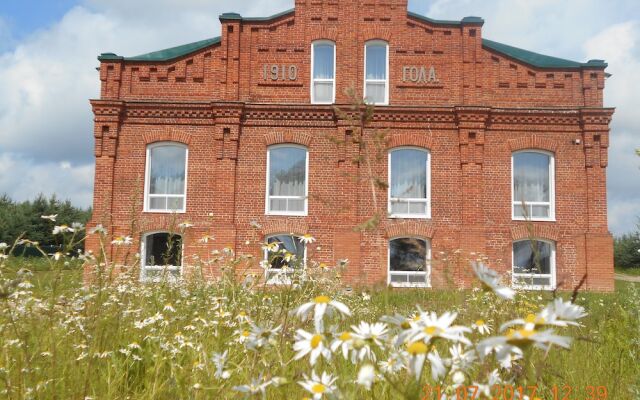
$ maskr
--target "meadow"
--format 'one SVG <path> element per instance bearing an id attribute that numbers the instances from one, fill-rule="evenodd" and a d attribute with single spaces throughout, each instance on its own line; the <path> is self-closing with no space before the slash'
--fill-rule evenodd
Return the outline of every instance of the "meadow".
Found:
<path id="1" fill-rule="evenodd" d="M 481 273 L 474 290 L 392 290 L 385 288 L 345 290 L 332 269 L 313 267 L 291 285 L 266 288 L 261 282 L 238 278 L 237 266 L 253 260 L 223 248 L 206 261 L 225 268 L 225 274 L 217 281 L 205 281 L 193 272 L 187 280 L 140 283 L 136 263 L 118 274 L 112 274 L 113 264 L 96 256 L 69 253 L 40 258 L 12 257 L 6 244 L 0 251 L 0 390 L 0 397 L 10 399 L 333 399 L 599 399 L 640 399 L 640 284 L 618 282 L 614 293 L 517 292 L 513 298 Z M 94 263 L 94 278 L 90 286 L 83 285 L 82 264 Z"/>

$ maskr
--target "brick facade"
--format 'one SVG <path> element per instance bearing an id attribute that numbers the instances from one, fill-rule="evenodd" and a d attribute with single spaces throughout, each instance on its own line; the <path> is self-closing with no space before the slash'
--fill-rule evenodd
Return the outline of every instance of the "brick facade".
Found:
<path id="1" fill-rule="evenodd" d="M 557 283 L 560 289 L 571 290 L 586 276 L 584 289 L 613 290 L 613 248 L 607 225 L 606 176 L 609 125 L 614 110 L 602 106 L 606 64 L 596 62 L 555 67 L 533 65 L 482 41 L 482 20 L 472 17 L 457 21 L 435 21 L 407 12 L 407 0 L 296 0 L 295 9 L 270 18 L 243 18 L 234 13 L 221 15 L 222 37 L 191 52 L 167 59 L 124 58 L 105 53 L 100 59 L 101 99 L 93 100 L 96 170 L 93 226 L 101 222 L 113 235 L 132 235 L 137 244 L 145 232 L 167 229 L 173 215 L 143 212 L 146 145 L 169 140 L 189 146 L 186 213 L 176 217 L 196 224 L 185 238 L 185 263 L 193 255 L 230 245 L 237 252 L 263 257 L 260 244 L 266 235 L 277 233 L 311 233 L 318 241 L 308 248 L 308 258 L 332 264 L 345 257 L 351 260 L 344 279 L 354 284 L 386 283 L 388 238 L 407 235 L 427 238 L 432 242 L 432 286 L 444 286 L 452 278 L 456 286 L 470 283 L 467 258 L 475 254 L 486 254 L 492 267 L 503 272 L 511 271 L 512 241 L 534 236 L 556 242 Z M 328 105 L 310 104 L 311 43 L 319 38 L 336 42 L 336 104 L 348 109 L 347 87 L 363 94 L 365 41 L 376 39 L 389 42 L 389 105 L 376 107 L 374 119 L 367 131 L 387 129 L 387 149 L 408 145 L 428 149 L 431 156 L 431 219 L 382 219 L 376 230 L 357 232 L 352 228 L 377 212 L 387 213 L 387 190 L 377 190 L 378 211 L 374 209 L 367 181 L 354 179 L 367 173 L 351 160 L 358 156 L 359 146 L 349 141 L 350 125 Z M 513 150 L 540 149 L 555 154 L 555 222 L 529 222 L 511 220 L 511 158 Z M 265 216 L 266 163 L 268 145 L 293 142 L 309 148 L 308 216 Z M 405 66 L 434 66 L 438 82 L 417 83 L 402 80 Z M 296 80 L 264 80 L 264 64 L 297 66 Z M 374 164 L 375 175 L 387 181 L 387 157 Z M 216 239 L 204 245 L 195 239 L 210 233 Z M 96 236 L 86 242 L 89 249 L 98 250 Z"/>

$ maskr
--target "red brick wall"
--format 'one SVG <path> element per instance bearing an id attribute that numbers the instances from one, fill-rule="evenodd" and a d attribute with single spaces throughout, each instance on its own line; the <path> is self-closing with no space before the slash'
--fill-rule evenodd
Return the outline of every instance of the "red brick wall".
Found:
<path id="1" fill-rule="evenodd" d="M 102 100 L 94 100 L 96 175 L 93 225 L 103 223 L 112 234 L 131 234 L 137 242 L 143 232 L 165 229 L 173 220 L 194 222 L 185 239 L 187 260 L 194 254 L 205 258 L 209 250 L 226 246 L 261 259 L 260 245 L 265 235 L 276 233 L 310 233 L 319 240 L 308 248 L 308 258 L 331 264 L 345 257 L 351 261 L 344 278 L 354 284 L 386 283 L 388 239 L 400 235 L 417 235 L 431 240 L 434 286 L 470 284 L 468 259 L 484 253 L 496 269 L 506 272 L 511 270 L 511 242 L 524 237 L 524 223 L 511 220 L 511 152 L 530 147 L 555 153 L 556 222 L 533 222 L 536 236 L 557 242 L 557 280 L 562 289 L 571 289 L 587 274 L 587 289 L 612 290 L 612 239 L 607 230 L 605 170 L 607 163 L 608 133 L 612 110 L 602 108 L 604 70 L 538 70 L 481 47 L 481 24 L 435 25 L 406 15 L 406 1 L 340 0 L 311 1 L 296 0 L 296 11 L 268 22 L 223 20 L 221 43 L 170 62 L 156 64 L 107 60 L 101 64 Z M 336 102 L 346 109 L 348 100 L 342 90 L 351 86 L 362 94 L 364 42 L 382 38 L 390 43 L 390 106 L 379 107 L 366 137 L 370 143 L 373 129 L 387 130 L 388 148 L 409 145 L 427 148 L 431 155 L 431 220 L 382 219 L 374 231 L 354 232 L 353 227 L 378 212 L 386 216 L 387 192 L 378 189 L 376 210 L 364 167 L 351 162 L 360 152 L 351 139 L 349 123 L 338 116 L 330 106 L 309 105 L 311 41 L 328 38 L 337 42 Z M 189 146 L 187 212 L 176 216 L 142 212 L 146 145 L 158 141 L 178 141 Z M 307 217 L 265 216 L 266 154 L 268 144 L 299 143 L 309 148 L 309 212 Z M 435 66 L 440 83 L 421 86 L 401 82 L 404 65 Z M 297 65 L 297 81 L 265 82 L 261 77 L 263 64 Z M 374 174 L 387 180 L 387 155 L 374 163 Z M 206 245 L 196 242 L 205 233 L 216 237 Z M 90 239 L 87 247 L 98 250 L 96 238 Z"/>

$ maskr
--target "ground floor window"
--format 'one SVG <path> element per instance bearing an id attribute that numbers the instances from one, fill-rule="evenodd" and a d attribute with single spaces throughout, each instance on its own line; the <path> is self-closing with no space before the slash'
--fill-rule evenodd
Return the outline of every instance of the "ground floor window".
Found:
<path id="1" fill-rule="evenodd" d="M 141 280 L 146 281 L 159 281 L 167 279 L 176 279 L 180 277 L 182 266 L 182 238 L 180 235 L 166 232 L 149 233 L 143 237 L 141 253 Z"/>
<path id="2" fill-rule="evenodd" d="M 282 235 L 274 235 L 267 237 L 264 255 L 264 261 L 267 265 L 266 272 L 266 281 L 270 284 L 290 284 L 292 276 L 296 270 L 303 269 L 306 265 L 306 245 L 295 235 Z"/>
<path id="3" fill-rule="evenodd" d="M 427 240 L 411 237 L 397 238 L 390 240 L 389 247 L 388 283 L 392 286 L 403 287 L 426 287 L 430 286 L 430 244 Z"/>
<path id="4" fill-rule="evenodd" d="M 541 240 L 521 240 L 513 243 L 513 286 L 526 289 L 551 290 L 555 289 L 556 283 L 555 248 L 555 243 Z"/>

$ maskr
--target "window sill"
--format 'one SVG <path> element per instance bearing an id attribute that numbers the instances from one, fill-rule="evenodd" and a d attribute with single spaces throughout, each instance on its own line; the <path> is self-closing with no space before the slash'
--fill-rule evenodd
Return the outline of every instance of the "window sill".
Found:
<path id="1" fill-rule="evenodd" d="M 512 220 L 514 221 L 537 222 L 557 222 L 555 218 L 530 218 L 516 217 L 512 216 Z"/>
<path id="2" fill-rule="evenodd" d="M 429 284 L 403 284 L 393 283 L 389 283 L 389 286 L 395 288 L 431 288 L 431 285 Z"/>
<path id="3" fill-rule="evenodd" d="M 143 213 L 147 213 L 166 214 L 185 214 L 186 212 L 186 210 L 149 210 L 145 209 L 144 211 L 143 209 Z"/>
<path id="4" fill-rule="evenodd" d="M 431 219 L 431 215 L 411 214 L 398 215 L 396 214 L 391 214 L 387 216 L 389 217 L 387 218 L 394 219 Z"/>
<path id="5" fill-rule="evenodd" d="M 517 290 L 539 291 L 552 291 L 556 289 L 552 286 L 529 285 L 528 285 L 512 285 L 513 288 Z"/>
<path id="6" fill-rule="evenodd" d="M 304 217 L 308 216 L 308 213 L 306 212 L 303 213 L 295 212 L 288 213 L 284 212 L 266 212 L 265 215 L 270 216 L 297 216 Z"/>

